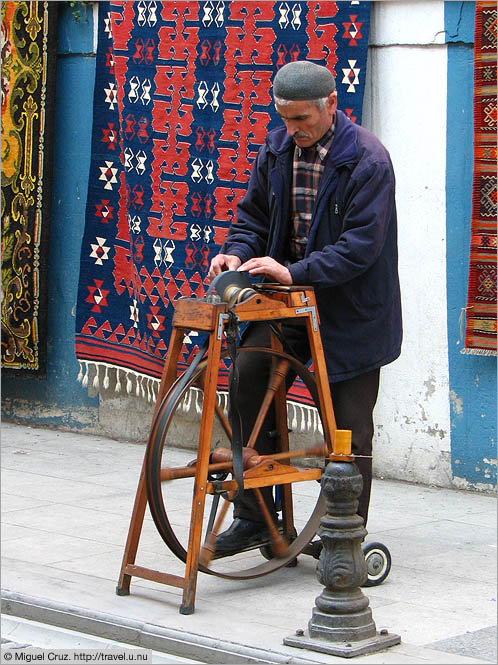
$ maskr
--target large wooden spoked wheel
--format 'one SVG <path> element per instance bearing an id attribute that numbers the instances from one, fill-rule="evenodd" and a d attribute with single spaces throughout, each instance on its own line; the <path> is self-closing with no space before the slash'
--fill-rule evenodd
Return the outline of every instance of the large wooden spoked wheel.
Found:
<path id="1" fill-rule="evenodd" d="M 176 380 L 162 401 L 153 422 L 146 454 L 145 475 L 149 507 L 158 532 L 171 551 L 182 561 L 186 563 L 191 509 L 194 489 L 194 476 L 166 480 L 177 468 L 185 468 L 192 460 L 198 439 L 202 406 L 202 388 L 207 359 L 203 359 L 193 373 L 187 371 Z M 200 564 L 199 571 L 229 579 L 250 579 L 270 573 L 286 565 L 291 565 L 317 532 L 325 507 L 319 484 L 316 479 L 288 484 L 294 511 L 292 535 L 288 534 L 288 549 L 285 555 L 273 556 L 271 547 L 243 552 L 230 556 L 212 560 L 206 565 Z M 302 380 L 320 416 L 318 394 L 313 374 L 301 363 L 291 356 L 279 351 L 258 347 L 240 347 L 238 353 L 263 353 L 271 358 L 273 367 L 283 366 Z M 227 511 L 226 523 L 215 529 L 218 534 L 231 524 L 231 507 L 227 508 L 225 499 L 211 495 L 206 497 L 203 530 L 203 540 L 217 522 L 216 514 Z M 211 449 L 221 446 L 231 449 L 230 426 L 223 407 L 217 404 Z M 323 468 L 326 458 L 323 453 L 307 466 Z M 211 470 L 208 481 L 226 477 L 216 475 L 218 470 Z M 189 404 L 190 423 L 185 427 L 186 408 Z M 228 481 L 232 479 L 231 468 L 224 471 Z M 302 458 L 313 457 L 303 450 Z M 182 428 L 177 427 L 179 418 L 183 419 Z M 291 460 L 284 459 L 283 464 L 292 464 Z M 189 442 L 183 441 L 187 430 Z M 188 449 L 178 449 L 186 444 Z M 262 552 L 266 560 L 262 561 Z"/>

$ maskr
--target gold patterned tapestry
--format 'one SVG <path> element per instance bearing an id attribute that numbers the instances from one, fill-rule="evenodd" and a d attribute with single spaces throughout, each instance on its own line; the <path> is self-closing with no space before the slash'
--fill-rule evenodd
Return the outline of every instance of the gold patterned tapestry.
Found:
<path id="1" fill-rule="evenodd" d="M 45 369 L 46 353 L 48 238 L 51 169 L 51 124 L 55 97 L 56 25 L 57 2 L 3 2 L 1 6 L 1 116 L 2 122 L 1 155 L 2 160 L 1 213 L 2 226 L 1 235 L 2 252 L 1 275 L 1 319 L 2 329 L 1 368 L 42 373 Z"/>

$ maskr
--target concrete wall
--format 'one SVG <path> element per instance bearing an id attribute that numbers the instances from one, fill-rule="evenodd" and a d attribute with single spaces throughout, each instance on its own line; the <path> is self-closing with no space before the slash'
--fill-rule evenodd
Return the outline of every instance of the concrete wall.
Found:
<path id="1" fill-rule="evenodd" d="M 369 61 L 363 123 L 378 135 L 390 151 L 397 178 L 397 199 L 399 218 L 399 260 L 404 322 L 403 355 L 393 364 L 383 369 L 376 418 L 374 469 L 378 475 L 443 486 L 489 489 L 496 484 L 496 358 L 461 355 L 462 335 L 459 319 L 466 302 L 472 183 L 472 121 L 474 2 L 409 1 L 372 3 Z"/>
<path id="2" fill-rule="evenodd" d="M 383 142 L 390 152 L 397 179 L 397 201 L 399 224 L 399 264 L 404 325 L 403 355 L 392 365 L 382 370 L 380 394 L 376 410 L 375 469 L 377 474 L 444 486 L 451 482 L 450 448 L 451 444 L 448 392 L 449 388 L 446 324 L 445 227 L 445 167 L 446 49 L 444 42 L 444 6 L 442 2 L 372 2 L 372 14 L 367 91 L 364 106 L 364 122 Z"/>
<path id="3" fill-rule="evenodd" d="M 495 424 L 496 420 L 496 359 L 461 355 L 460 313 L 466 302 L 472 170 L 472 54 L 474 2 L 413 1 L 372 2 L 372 18 L 363 123 L 374 131 L 390 150 L 397 176 L 400 264 L 405 333 L 402 357 L 383 370 L 376 416 L 374 472 L 378 475 L 440 486 L 485 490 L 496 484 Z M 92 16 L 87 23 L 75 24 L 67 6 L 61 9 L 55 148 L 54 193 L 52 206 L 49 349 L 47 378 L 41 379 L 12 379 L 3 381 L 3 416 L 8 419 L 141 442 L 146 441 L 153 405 L 136 397 L 104 391 L 97 397 L 76 381 L 78 366 L 74 353 L 74 325 L 80 245 L 83 228 L 89 159 L 94 66 Z"/>

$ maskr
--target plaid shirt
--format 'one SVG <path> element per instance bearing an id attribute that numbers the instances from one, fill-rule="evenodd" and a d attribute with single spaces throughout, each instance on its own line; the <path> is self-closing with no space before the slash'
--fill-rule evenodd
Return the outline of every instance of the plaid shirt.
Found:
<path id="1" fill-rule="evenodd" d="M 334 125 L 332 125 L 322 138 L 315 144 L 308 148 L 302 148 L 295 146 L 293 162 L 292 209 L 292 226 L 289 257 L 291 263 L 304 258 L 314 205 L 320 180 L 323 170 L 323 163 L 331 146 L 334 135 Z"/>

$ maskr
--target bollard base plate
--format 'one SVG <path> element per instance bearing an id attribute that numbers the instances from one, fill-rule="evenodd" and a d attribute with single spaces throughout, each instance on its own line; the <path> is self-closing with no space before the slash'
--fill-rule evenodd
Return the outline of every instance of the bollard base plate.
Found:
<path id="1" fill-rule="evenodd" d="M 285 645 L 348 658 L 377 652 L 400 643 L 401 639 L 399 635 L 388 633 L 382 633 L 377 632 L 376 636 L 363 640 L 347 642 L 331 642 L 323 639 L 311 638 L 308 631 L 304 631 L 304 635 L 294 635 L 284 638 L 283 643 Z"/>

